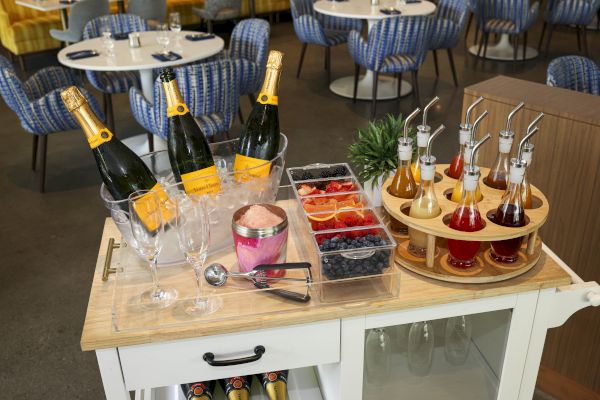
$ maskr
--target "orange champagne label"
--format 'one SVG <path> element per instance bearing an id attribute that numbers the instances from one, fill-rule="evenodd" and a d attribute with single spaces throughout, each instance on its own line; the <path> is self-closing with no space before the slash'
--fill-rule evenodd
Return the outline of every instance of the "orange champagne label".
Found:
<path id="1" fill-rule="evenodd" d="M 189 113 L 189 109 L 185 103 L 179 103 L 174 105 L 167 108 L 167 115 L 168 117 L 172 117 L 176 115 L 184 115 L 188 113 Z"/>
<path id="2" fill-rule="evenodd" d="M 109 129 L 104 128 L 102 129 L 101 129 L 95 134 L 87 138 L 90 148 L 93 149 L 101 145 L 102 144 L 111 140 L 113 136 L 113 133 L 108 130 Z"/>
<path id="3" fill-rule="evenodd" d="M 266 93 L 262 92 L 258 94 L 257 102 L 264 104 L 278 105 L 278 96 L 274 95 L 270 95 Z"/>
<path id="4" fill-rule="evenodd" d="M 168 207 L 170 200 L 167 194 L 160 184 L 158 183 L 150 190 L 152 191 L 135 200 L 134 209 L 146 228 L 151 232 L 155 231 L 160 226 L 161 220 L 154 215 L 155 209 L 151 203 L 150 205 L 151 200 L 150 193 L 155 193 L 158 197 L 162 214 L 162 220 L 165 224 L 172 220 L 173 214 Z"/>
<path id="5" fill-rule="evenodd" d="M 234 164 L 234 171 L 245 171 L 242 173 L 235 173 L 236 180 L 239 182 L 243 182 L 247 181 L 249 176 L 257 178 L 268 177 L 270 173 L 271 167 L 271 162 L 261 159 L 244 156 L 240 154 L 236 154 Z"/>
<path id="6" fill-rule="evenodd" d="M 216 166 L 214 164 L 213 166 L 181 175 L 181 177 L 184 187 L 186 193 L 199 195 L 210 194 L 215 194 L 221 192 L 221 183 Z"/>

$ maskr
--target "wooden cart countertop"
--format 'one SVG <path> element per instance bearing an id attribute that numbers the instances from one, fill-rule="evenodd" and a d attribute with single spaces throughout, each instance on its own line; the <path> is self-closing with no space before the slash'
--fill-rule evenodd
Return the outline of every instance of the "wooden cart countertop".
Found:
<path id="1" fill-rule="evenodd" d="M 456 284 L 442 282 L 422 277 L 401 268 L 400 293 L 397 298 L 367 302 L 361 302 L 350 306 L 342 304 L 324 305 L 317 307 L 305 307 L 299 304 L 297 311 L 275 312 L 269 314 L 241 316 L 237 319 L 221 320 L 207 323 L 193 322 L 172 327 L 144 330 L 114 331 L 112 323 L 112 309 L 115 280 L 113 274 L 106 283 L 101 280 L 108 242 L 110 238 L 121 238 L 118 230 L 110 218 L 107 217 L 102 238 L 81 339 L 81 347 L 83 351 L 167 341 L 300 324 L 363 315 L 394 311 L 510 294 L 563 286 L 571 283 L 571 278 L 551 257 L 543 253 L 538 263 L 532 270 L 521 276 L 505 282 L 486 284 Z"/>

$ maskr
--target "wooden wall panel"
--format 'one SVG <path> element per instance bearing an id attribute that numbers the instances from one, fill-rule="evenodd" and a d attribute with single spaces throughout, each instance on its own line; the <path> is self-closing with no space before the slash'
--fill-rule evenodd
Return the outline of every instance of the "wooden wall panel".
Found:
<path id="1" fill-rule="evenodd" d="M 484 96 L 486 100 L 479 105 L 474 114 L 478 114 L 487 109 L 490 114 L 480 126 L 478 138 L 490 131 L 494 139 L 480 149 L 479 165 L 490 167 L 498 151 L 498 132 L 505 127 L 507 114 L 521 101 L 525 102 L 525 108 L 514 118 L 513 127 L 517 137 L 512 152 L 516 153 L 518 142 L 526 132 L 527 126 L 541 111 L 546 114 L 540 125 L 540 132 L 531 140 L 535 145 L 533 165 L 530 174 L 531 182 L 544 192 L 550 203 L 550 213 L 548 221 L 541 231 L 542 239 L 572 268 L 585 280 L 600 281 L 600 263 L 597 258 L 600 247 L 600 217 L 598 213 L 600 202 L 600 97 L 557 88 L 551 88 L 541 84 L 499 76 L 464 89 L 463 114 L 468 106 L 479 96 Z M 564 326 L 549 331 L 542 363 L 548 367 L 600 393 L 600 347 L 597 342 L 600 335 L 600 311 L 588 309 L 575 314 Z"/>

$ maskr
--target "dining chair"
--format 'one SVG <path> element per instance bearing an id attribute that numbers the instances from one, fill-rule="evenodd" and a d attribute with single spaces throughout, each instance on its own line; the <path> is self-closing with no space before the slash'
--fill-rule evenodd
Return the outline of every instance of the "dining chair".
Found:
<path id="1" fill-rule="evenodd" d="M 513 68 L 516 67 L 517 54 L 519 42 L 519 35 L 523 34 L 523 59 L 526 59 L 526 54 L 528 35 L 528 31 L 534 24 L 537 20 L 539 15 L 539 2 L 536 1 L 530 5 L 530 0 L 478 0 L 476 8 L 477 25 L 482 32 L 477 57 L 482 56 L 485 61 L 490 34 L 507 34 L 513 38 Z"/>
<path id="2" fill-rule="evenodd" d="M 557 25 L 569 26 L 574 25 L 576 29 L 578 50 L 581 51 L 582 47 L 582 40 L 581 36 L 583 36 L 583 54 L 588 56 L 587 31 L 586 27 L 592 23 L 594 17 L 598 12 L 600 8 L 600 0 L 548 0 L 544 12 L 544 22 L 538 46 L 538 52 L 541 48 L 546 30 L 548 30 L 548 35 L 545 48 L 545 55 L 547 57 L 552 36 L 554 30 Z"/>
<path id="3" fill-rule="evenodd" d="M 154 24 L 166 22 L 167 12 L 167 0 L 128 0 L 127 13 L 132 15 L 136 15 L 142 18 L 149 23 L 151 20 Z"/>
<path id="4" fill-rule="evenodd" d="M 78 86 L 87 99 L 94 111 L 102 118 L 104 117 L 94 97 L 89 94 L 83 87 L 82 80 L 73 71 L 60 67 L 49 67 L 39 70 L 24 82 L 20 80 L 12 64 L 4 57 L 0 55 L 0 94 L 9 107 L 17 116 L 24 130 L 32 134 L 32 160 L 31 167 L 35 172 L 37 165 L 38 145 L 41 137 L 40 159 L 38 179 L 39 192 L 45 192 L 46 163 L 48 135 L 54 133 L 78 129 L 79 125 L 65 107 L 60 95 L 61 90 L 72 85 Z"/>
<path id="5" fill-rule="evenodd" d="M 446 49 L 455 87 L 458 86 L 457 78 L 452 49 L 456 47 L 460 39 L 461 33 L 465 25 L 469 12 L 468 3 L 463 0 L 440 0 L 436 12 L 433 24 L 429 48 L 433 52 L 436 77 L 439 77 L 437 50 Z"/>
<path id="6" fill-rule="evenodd" d="M 467 25 L 465 31 L 464 39 L 466 43 L 474 17 L 475 13 L 476 15 L 477 0 L 467 0 L 467 2 L 466 2 L 469 12 L 468 20 Z M 476 30 L 475 33 L 475 37 L 474 41 L 476 45 L 477 42 L 478 30 Z"/>
<path id="7" fill-rule="evenodd" d="M 71 8 L 69 15 L 69 20 L 68 29 L 64 30 L 54 29 L 50 29 L 50 35 L 57 40 L 68 43 L 75 43 L 82 40 L 84 27 L 91 20 L 97 17 L 109 14 L 109 4 L 108 0 L 83 0 L 75 3 Z"/>
<path id="8" fill-rule="evenodd" d="M 140 87 L 138 74 L 134 71 L 126 71 L 122 72 L 110 71 L 103 72 L 99 71 L 86 70 L 86 75 L 93 87 L 100 91 L 103 95 L 103 108 L 107 118 L 109 128 L 114 132 L 114 115 L 112 103 L 112 94 L 125 93 L 132 87 Z M 123 14 L 115 14 L 92 19 L 86 25 L 83 32 L 83 39 L 90 39 L 102 36 L 102 32 L 103 26 L 108 28 L 113 34 L 118 34 L 144 31 L 148 30 L 147 22 L 137 15 Z"/>
<path id="9" fill-rule="evenodd" d="M 595 95 L 600 95 L 600 67 L 590 59 L 582 56 L 564 56 L 551 61 L 547 70 L 547 85 L 568 89 Z"/>
<path id="10" fill-rule="evenodd" d="M 300 77 L 301 69 L 308 44 L 317 45 L 325 48 L 325 68 L 327 72 L 328 82 L 331 82 L 331 47 L 337 45 L 347 42 L 349 33 L 354 30 L 360 32 L 362 28 L 362 22 L 357 19 L 334 17 L 321 14 L 314 11 L 313 4 L 314 0 L 290 0 L 290 4 L 293 20 L 293 24 L 295 32 L 302 45 L 301 53 L 296 75 L 296 79 Z"/>
<path id="11" fill-rule="evenodd" d="M 213 22 L 218 21 L 237 20 L 241 14 L 242 0 L 205 0 L 203 8 L 194 7 L 193 10 L 195 14 L 206 22 L 208 32 L 213 33 Z"/>
<path id="12" fill-rule="evenodd" d="M 217 60 L 211 62 L 192 64 L 176 68 L 174 70 L 179 88 L 192 116 L 196 119 L 206 137 L 214 140 L 217 134 L 223 134 L 228 137 L 228 132 L 232 125 L 239 105 L 239 77 L 237 70 L 244 67 L 245 60 Z M 154 84 L 154 99 L 153 103 L 148 102 L 139 88 L 133 86 L 129 92 L 130 102 L 132 113 L 137 122 L 148 131 L 166 140 L 168 133 L 167 107 L 162 83 L 158 77 Z"/>
<path id="13" fill-rule="evenodd" d="M 428 50 L 433 22 L 433 16 L 403 16 L 381 19 L 371 29 L 365 42 L 359 31 L 352 31 L 348 38 L 348 49 L 355 63 L 354 88 L 353 101 L 356 101 L 357 90 L 360 67 L 373 71 L 373 88 L 371 108 L 371 119 L 375 118 L 378 80 L 380 74 L 395 74 L 398 78 L 398 99 L 400 95 L 402 72 L 412 72 L 413 94 L 416 101 L 420 105 L 418 81 L 418 70 L 425 58 Z"/>

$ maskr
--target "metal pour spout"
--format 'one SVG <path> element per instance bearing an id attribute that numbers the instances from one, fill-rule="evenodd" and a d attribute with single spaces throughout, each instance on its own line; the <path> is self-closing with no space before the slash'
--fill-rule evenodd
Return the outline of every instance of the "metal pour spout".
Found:
<path id="1" fill-rule="evenodd" d="M 471 118 L 471 114 L 475 107 L 479 104 L 484 100 L 484 96 L 481 96 L 473 102 L 468 108 L 466 112 L 465 119 L 463 126 L 464 126 L 467 130 L 470 125 Z"/>
<path id="2" fill-rule="evenodd" d="M 539 127 L 533 127 L 521 141 L 519 144 L 517 159 L 520 161 L 522 157 L 522 153 L 524 145 L 527 143 L 529 139 L 533 136 L 539 131 Z"/>
<path id="3" fill-rule="evenodd" d="M 410 124 L 412 121 L 421 110 L 421 109 L 417 107 L 405 120 L 404 125 L 404 139 L 406 143 L 406 141 L 408 137 L 408 131 Z"/>
<path id="4" fill-rule="evenodd" d="M 433 105 L 439 101 L 439 97 L 436 96 L 436 97 L 431 100 L 424 108 L 423 111 L 423 115 L 422 126 L 427 126 L 427 119 L 428 111 Z"/>
<path id="5" fill-rule="evenodd" d="M 523 102 L 521 102 L 510 112 L 507 118 L 506 129 L 504 129 L 508 132 L 512 131 L 511 130 L 512 120 L 515 114 L 524 107 L 525 103 Z"/>
<path id="6" fill-rule="evenodd" d="M 475 169 L 474 162 L 476 153 L 481 145 L 482 145 L 488 140 L 491 138 L 491 134 L 487 133 L 483 138 L 476 143 L 471 152 L 471 154 L 469 168 L 474 171 Z"/>
<path id="7" fill-rule="evenodd" d="M 478 126 L 483 119 L 489 114 L 487 110 L 485 110 L 475 121 L 471 129 L 470 141 L 474 141 L 475 139 L 475 134 L 477 130 Z"/>
<path id="8" fill-rule="evenodd" d="M 440 125 L 436 130 L 429 138 L 427 144 L 427 149 L 426 154 L 427 158 L 431 158 L 431 149 L 433 141 L 440 134 L 444 131 L 445 127 L 444 125 Z"/>

